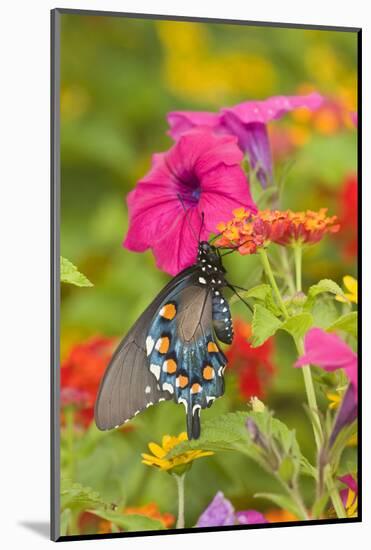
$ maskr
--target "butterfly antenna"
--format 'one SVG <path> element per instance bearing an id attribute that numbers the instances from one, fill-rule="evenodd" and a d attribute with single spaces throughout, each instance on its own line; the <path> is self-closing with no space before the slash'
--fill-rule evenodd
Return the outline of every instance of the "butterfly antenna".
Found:
<path id="1" fill-rule="evenodd" d="M 222 233 L 219 233 L 215 235 L 210 239 L 209 243 L 212 243 L 214 240 L 222 235 Z"/>
<path id="2" fill-rule="evenodd" d="M 201 225 L 200 227 L 198 239 L 198 243 L 200 243 L 201 239 L 201 235 L 204 224 L 205 216 L 204 217 L 204 212 L 202 212 L 201 215 Z"/>
<path id="3" fill-rule="evenodd" d="M 253 313 L 253 310 L 249 303 L 245 300 L 244 299 L 237 291 L 234 286 L 228 283 L 227 285 L 236 295 L 243 303 L 247 306 L 251 313 Z"/>
<path id="4" fill-rule="evenodd" d="M 186 208 L 183 200 L 180 194 L 178 192 L 177 196 L 180 201 L 182 206 L 185 213 L 186 218 L 191 232 L 194 237 L 197 241 L 199 244 L 199 239 L 198 239 L 190 220 L 189 217 L 188 213 L 190 209 L 188 207 L 188 209 Z"/>

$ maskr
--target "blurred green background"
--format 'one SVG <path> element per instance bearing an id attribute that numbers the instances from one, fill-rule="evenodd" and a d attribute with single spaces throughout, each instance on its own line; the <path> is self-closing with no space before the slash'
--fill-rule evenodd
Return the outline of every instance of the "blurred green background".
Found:
<path id="1" fill-rule="evenodd" d="M 127 228 L 126 195 L 149 169 L 152 154 L 170 148 L 172 141 L 167 135 L 166 113 L 173 110 L 213 110 L 250 99 L 262 99 L 273 95 L 305 93 L 316 90 L 328 98 L 325 106 L 317 113 L 295 112 L 271 124 L 270 129 L 277 178 L 290 166 L 285 182 L 282 207 L 296 209 L 328 207 L 330 214 L 343 215 L 345 183 L 356 173 L 356 134 L 348 113 L 356 111 L 357 37 L 355 33 L 198 23 L 174 22 L 62 14 L 61 38 L 61 253 L 75 264 L 95 284 L 91 289 L 62 285 L 61 318 L 61 352 L 63 361 L 75 345 L 95 335 L 122 337 L 168 279 L 167 275 L 156 270 L 151 253 L 135 254 L 124 249 L 121 244 Z M 170 476 L 142 465 L 140 456 L 149 441 L 159 441 L 164 433 L 176 434 L 185 429 L 183 408 L 170 403 L 164 403 L 143 413 L 131 423 L 135 430 L 101 434 L 93 426 L 81 436 L 76 480 L 99 491 L 105 499 L 133 506 L 155 501 L 162 511 L 176 512 L 175 489 Z M 187 525 L 193 525 L 200 513 L 219 489 L 239 508 L 265 508 L 266 502 L 252 501 L 254 492 L 274 492 L 273 482 L 244 457 L 220 454 L 195 463 L 187 477 Z M 276 371 L 265 397 L 266 402 L 289 427 L 296 427 L 301 448 L 309 458 L 313 458 L 312 433 L 302 405 L 305 399 L 301 373 L 291 368 L 295 354 L 288 337 L 276 337 L 274 359 Z M 356 256 L 344 253 L 346 242 L 339 236 L 327 238 L 304 255 L 305 287 L 321 278 L 332 278 L 340 284 L 343 274 L 355 275 Z M 228 266 L 232 281 L 247 287 L 261 282 L 261 273 L 254 257 L 229 257 Z M 239 396 L 234 375 L 227 373 L 227 395 L 202 414 L 205 420 L 226 411 L 246 408 L 246 400 Z M 249 319 L 245 309 L 237 304 L 233 308 L 233 315 Z M 257 200 L 260 190 L 253 189 Z"/>

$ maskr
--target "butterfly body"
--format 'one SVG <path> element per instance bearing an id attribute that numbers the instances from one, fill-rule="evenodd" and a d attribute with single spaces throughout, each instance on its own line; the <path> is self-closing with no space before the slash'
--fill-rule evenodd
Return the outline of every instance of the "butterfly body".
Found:
<path id="1" fill-rule="evenodd" d="M 229 307 L 222 293 L 223 289 L 227 284 L 221 258 L 214 247 L 204 241 L 199 244 L 197 262 L 176 276 L 168 284 L 142 315 L 120 344 L 111 361 L 102 380 L 95 408 L 95 419 L 99 429 L 110 429 L 123 423 L 145 408 L 159 401 L 173 399 L 176 403 L 184 404 L 187 420 L 188 439 L 200 437 L 200 410 L 212 405 L 213 401 L 224 393 L 224 372 L 227 362 L 218 342 L 232 343 L 233 331 Z"/>

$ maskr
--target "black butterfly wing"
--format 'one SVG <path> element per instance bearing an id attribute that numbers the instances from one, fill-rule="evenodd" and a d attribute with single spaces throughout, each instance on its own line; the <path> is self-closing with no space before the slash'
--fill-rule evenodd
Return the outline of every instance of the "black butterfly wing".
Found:
<path id="1" fill-rule="evenodd" d="M 221 292 L 213 294 L 213 325 L 217 338 L 222 342 L 228 344 L 232 343 L 234 334 L 231 314 L 229 305 L 227 301 L 224 297 Z"/>
<path id="2" fill-rule="evenodd" d="M 149 362 L 149 369 L 156 379 L 162 391 L 168 392 L 173 395 L 175 402 L 181 403 L 185 406 L 187 418 L 187 430 L 189 439 L 198 438 L 200 434 L 200 410 L 211 405 L 213 401 L 224 393 L 224 370 L 227 362 L 223 353 L 219 348 L 213 328 L 213 306 L 212 291 L 205 285 L 199 286 L 197 282 L 197 272 L 186 285 L 180 285 L 167 295 L 155 315 L 147 335 L 147 351 Z"/>
<path id="3" fill-rule="evenodd" d="M 146 349 L 146 340 L 152 320 L 164 299 L 180 286 L 185 287 L 196 269 L 192 267 L 183 271 L 170 281 L 139 318 L 128 333 L 122 340 L 110 361 L 100 385 L 95 405 L 95 421 L 98 428 L 102 430 L 107 430 L 118 426 L 125 422 L 150 405 L 164 399 L 170 399 L 174 398 L 169 392 L 158 389 L 158 384 L 156 379 L 150 371 Z"/>

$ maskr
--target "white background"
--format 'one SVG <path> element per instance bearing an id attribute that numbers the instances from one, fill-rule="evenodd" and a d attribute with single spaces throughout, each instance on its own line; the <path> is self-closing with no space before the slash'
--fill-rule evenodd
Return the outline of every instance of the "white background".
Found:
<path id="1" fill-rule="evenodd" d="M 79 0 L 56 3 L 46 0 L 5 0 L 1 9 L 0 135 L 1 139 L 0 185 L 1 263 L 1 323 L 0 462 L 0 528 L 1 546 L 7 549 L 16 548 L 38 549 L 55 543 L 48 541 L 49 495 L 49 92 L 49 9 L 63 7 L 180 15 L 207 16 L 239 19 L 363 27 L 364 83 L 364 172 L 363 176 L 364 228 L 364 334 L 369 336 L 371 324 L 369 317 L 371 292 L 367 250 L 370 239 L 370 148 L 371 144 L 368 120 L 370 116 L 370 46 L 368 4 L 366 0 L 338 1 L 313 0 L 306 2 L 278 0 L 252 2 L 231 0 L 217 4 L 209 0 L 165 1 Z M 189 547 L 233 545 L 237 548 L 290 548 L 311 549 L 316 545 L 322 550 L 329 548 L 336 550 L 369 547 L 366 536 L 371 540 L 370 517 L 370 434 L 368 389 L 370 385 L 369 343 L 364 339 L 364 411 L 363 415 L 364 477 L 364 524 L 309 527 L 297 527 L 229 533 L 200 534 L 99 541 L 70 542 L 68 547 L 168 549 L 175 545 L 180 549 Z"/>

